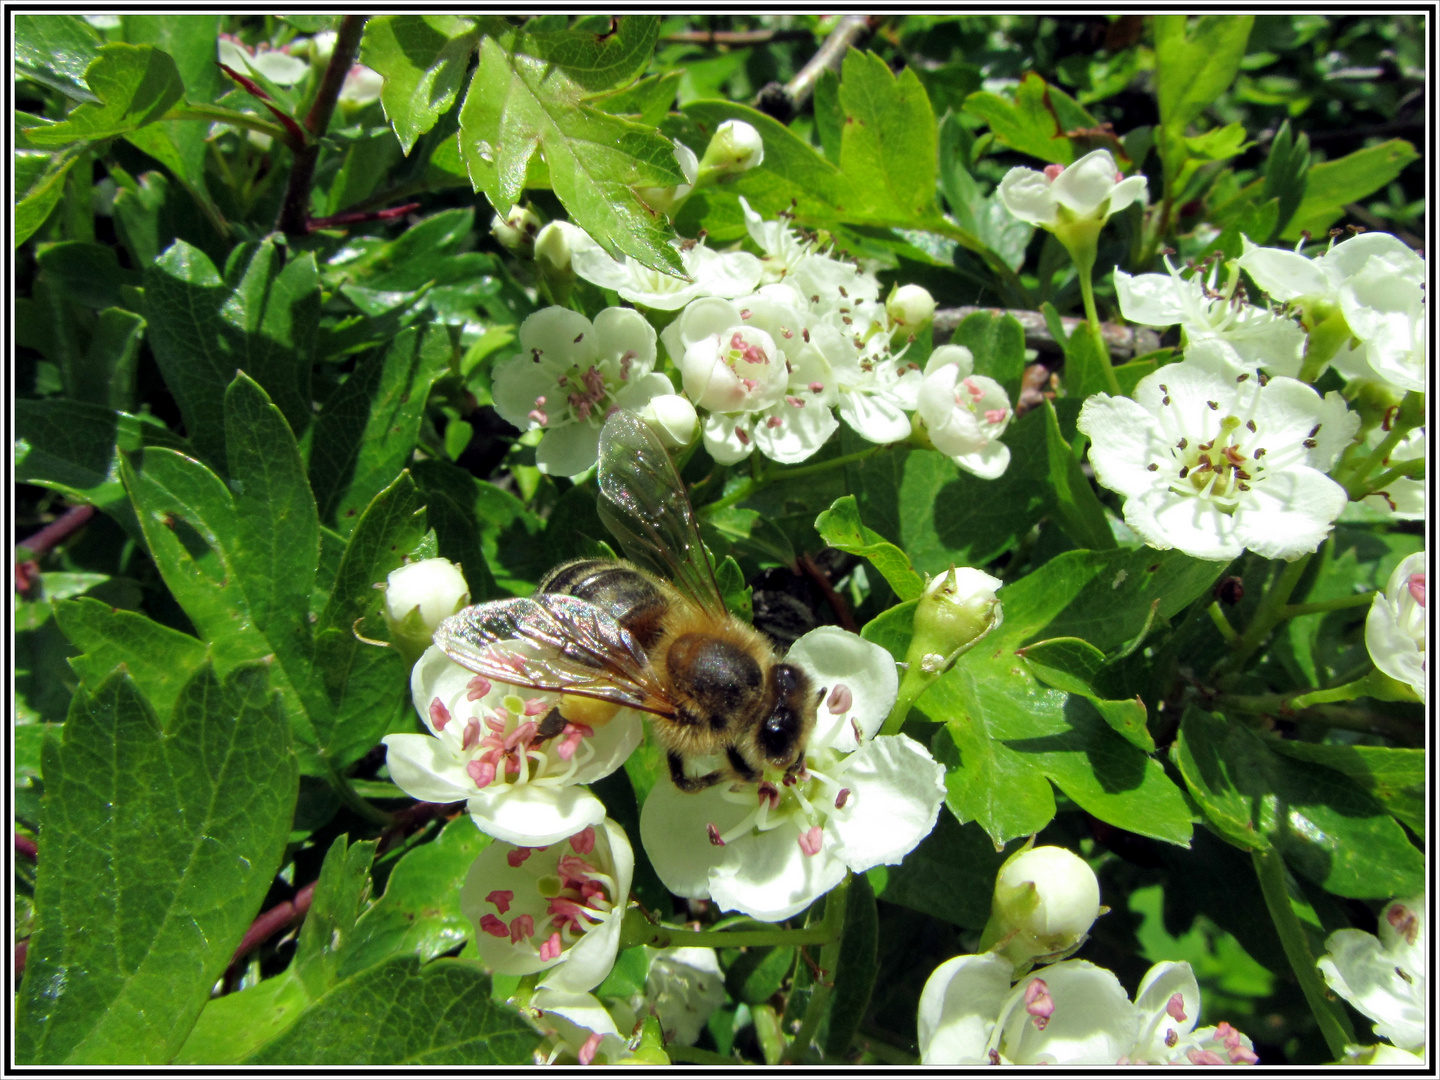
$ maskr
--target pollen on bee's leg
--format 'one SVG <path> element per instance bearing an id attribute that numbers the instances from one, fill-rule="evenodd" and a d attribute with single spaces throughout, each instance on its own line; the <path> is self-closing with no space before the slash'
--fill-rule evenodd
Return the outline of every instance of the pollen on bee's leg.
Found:
<path id="1" fill-rule="evenodd" d="M 725 842 L 722 838 L 718 827 L 713 823 L 708 823 L 706 827 L 708 837 L 711 844 L 718 847 L 725 846 Z"/>
<path id="2" fill-rule="evenodd" d="M 823 835 L 821 826 L 816 825 L 800 833 L 797 838 L 799 846 L 805 855 L 813 857 L 821 850 Z"/>

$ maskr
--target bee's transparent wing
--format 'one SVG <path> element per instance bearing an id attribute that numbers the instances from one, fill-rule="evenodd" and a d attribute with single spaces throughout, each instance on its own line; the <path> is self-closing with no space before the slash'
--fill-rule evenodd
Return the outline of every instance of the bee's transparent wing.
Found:
<path id="1" fill-rule="evenodd" d="M 602 699 L 662 716 L 673 716 L 676 710 L 642 648 L 612 616 L 578 597 L 544 592 L 535 597 L 500 600 L 474 606 L 442 621 L 434 637 L 435 644 L 458 664 L 492 680 L 518 686 Z M 517 640 L 534 648 L 515 647 Z"/>
<path id="2" fill-rule="evenodd" d="M 669 581 L 683 596 L 714 617 L 724 617 L 727 613 L 704 549 L 687 494 L 667 451 L 645 422 L 631 412 L 619 409 L 607 419 L 600 436 L 598 477 L 601 494 L 598 504 L 599 514 L 633 563 Z"/>

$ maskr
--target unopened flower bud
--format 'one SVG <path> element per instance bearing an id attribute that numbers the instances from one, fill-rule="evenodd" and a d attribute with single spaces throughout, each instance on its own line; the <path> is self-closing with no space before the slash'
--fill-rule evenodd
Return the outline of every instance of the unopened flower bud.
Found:
<path id="1" fill-rule="evenodd" d="M 975 568 L 953 568 L 932 579 L 926 586 L 915 612 L 914 621 L 915 639 L 925 638 L 927 651 L 948 655 L 972 645 L 1003 621 L 1003 609 L 995 592 L 1002 584 L 1000 580 Z"/>
<path id="2" fill-rule="evenodd" d="M 658 213 L 671 216 L 681 203 L 688 197 L 696 182 L 700 166 L 695 153 L 678 139 L 673 141 L 676 162 L 687 182 L 671 187 L 649 187 L 636 189 L 636 193 L 643 203 Z"/>
<path id="3" fill-rule="evenodd" d="M 540 218 L 528 208 L 517 204 L 503 218 L 497 214 L 493 219 L 490 232 L 496 240 L 510 252 L 522 255 L 528 255 L 534 252 L 537 235 L 543 226 Z"/>
<path id="4" fill-rule="evenodd" d="M 886 310 L 889 317 L 896 325 L 912 332 L 922 326 L 933 318 L 937 306 L 932 295 L 922 285 L 906 284 L 894 290 L 886 301 Z"/>
<path id="5" fill-rule="evenodd" d="M 1066 848 L 1047 846 L 1022 850 L 1007 860 L 997 876 L 990 920 L 983 939 L 1018 966 L 1034 959 L 1057 959 L 1075 949 L 1083 941 L 1101 908 L 1097 877 L 1085 861 Z"/>
<path id="6" fill-rule="evenodd" d="M 686 397 L 676 394 L 661 394 L 653 398 L 638 410 L 638 414 L 656 433 L 667 448 L 673 449 L 686 446 L 693 440 L 698 422 L 695 406 Z"/>
<path id="7" fill-rule="evenodd" d="M 712 176 L 746 171 L 758 166 L 763 162 L 764 150 L 763 142 L 757 130 L 750 124 L 737 120 L 727 120 L 719 126 L 707 147 L 700 164 L 701 170 L 712 170 Z"/>
<path id="8" fill-rule="evenodd" d="M 468 605 L 470 600 L 467 584 L 459 568 L 444 558 L 432 558 L 408 564 L 390 573 L 386 582 L 384 617 L 390 632 L 392 643 L 411 664 L 432 644 L 433 636 L 440 622 Z"/>

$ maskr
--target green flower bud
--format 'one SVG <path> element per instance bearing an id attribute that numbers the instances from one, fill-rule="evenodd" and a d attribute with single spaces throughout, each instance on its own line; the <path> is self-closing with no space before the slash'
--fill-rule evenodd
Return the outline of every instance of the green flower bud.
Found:
<path id="1" fill-rule="evenodd" d="M 982 937 L 982 945 L 1007 957 L 1018 967 L 1031 962 L 1057 960 L 1074 951 L 1085 939 L 1096 917 L 1101 913 L 1099 888 L 1096 876 L 1085 861 L 1066 848 L 1049 846 L 1023 849 L 1008 859 L 997 875 L 990 918 Z"/>
<path id="2" fill-rule="evenodd" d="M 932 295 L 922 285 L 906 284 L 893 290 L 886 302 L 886 313 L 894 324 L 911 332 L 918 329 L 933 318 L 937 306 Z"/>
<path id="3" fill-rule="evenodd" d="M 501 245 L 514 254 L 527 256 L 533 254 L 536 237 L 543 224 L 540 218 L 527 207 L 516 204 L 503 219 L 497 214 L 493 219 L 490 232 Z"/>
<path id="4" fill-rule="evenodd" d="M 391 642 L 411 664 L 432 644 L 435 631 L 441 621 L 463 609 L 470 601 L 468 588 L 459 568 L 444 558 L 433 558 L 409 564 L 389 574 L 385 588 L 385 608 L 383 614 L 391 635 Z"/>

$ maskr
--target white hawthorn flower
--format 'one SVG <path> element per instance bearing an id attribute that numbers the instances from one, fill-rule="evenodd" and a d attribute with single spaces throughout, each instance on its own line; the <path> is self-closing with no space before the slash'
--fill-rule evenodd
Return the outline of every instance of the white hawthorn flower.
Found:
<path id="1" fill-rule="evenodd" d="M 1020 167 L 1012 168 L 1000 182 L 997 195 L 1008 211 L 1021 220 L 1053 232 L 1080 221 L 1103 221 L 1146 195 L 1147 185 L 1143 174 L 1124 178 L 1108 150 L 1094 150 L 1066 167 L 1053 164 L 1041 171 Z"/>
<path id="2" fill-rule="evenodd" d="M 604 981 L 614 964 L 634 868 L 633 852 L 621 826 L 607 818 L 560 841 L 541 847 L 521 847 L 495 842 L 482 851 L 473 864 L 460 891 L 460 908 L 476 927 L 476 942 L 481 962 L 500 974 L 519 975 L 548 971 L 539 985 L 573 993 L 587 991 Z"/>
<path id="3" fill-rule="evenodd" d="M 533 1022 L 547 1037 L 535 1051 L 535 1063 L 543 1065 L 593 1064 L 614 1064 L 632 1056 L 611 1014 L 599 1000 L 587 992 L 565 991 L 548 987 L 536 990 L 529 1004 L 538 1014 Z"/>
<path id="4" fill-rule="evenodd" d="M 1347 366 L 1343 353 L 1335 359 L 1336 367 L 1349 377 L 1375 377 L 1404 390 L 1424 391 L 1425 352 L 1424 260 L 1394 237 L 1384 233 L 1364 233 L 1332 246 L 1312 260 L 1294 251 L 1256 247 L 1247 239 L 1239 263 L 1273 299 L 1314 309 L 1317 319 L 1338 308 L 1353 335 L 1364 345 L 1363 357 L 1357 352 Z"/>
<path id="5" fill-rule="evenodd" d="M 936 302 L 928 290 L 921 286 L 913 284 L 906 284 L 894 290 L 886 302 L 886 312 L 890 319 L 896 326 L 913 330 L 922 326 L 933 318 L 936 308 Z"/>
<path id="6" fill-rule="evenodd" d="M 642 738 L 642 720 L 634 710 L 620 708 L 608 722 L 599 723 L 593 710 L 587 710 L 588 722 L 567 721 L 559 736 L 537 741 L 537 727 L 562 700 L 561 695 L 494 683 L 454 663 L 437 647 L 431 646 L 414 666 L 411 676 L 412 701 L 431 734 L 391 734 L 384 737 L 390 774 L 395 783 L 414 799 L 439 803 L 463 801 L 477 826 L 487 834 L 515 845 L 548 845 L 604 820 L 604 805 L 584 787 L 619 768 Z"/>
<path id="7" fill-rule="evenodd" d="M 1348 502 L 1345 490 L 1325 474 L 1352 439 L 1360 421 L 1335 391 L 1322 398 L 1307 384 L 1282 376 L 1266 381 L 1237 363 L 1234 352 L 1221 342 L 1205 341 L 1192 348 L 1183 361 L 1163 367 L 1138 383 L 1133 400 L 1098 393 L 1085 401 L 1077 427 L 1091 439 L 1090 460 L 1099 483 L 1124 496 L 1124 520 L 1148 545 L 1161 549 L 1176 548 L 1197 558 L 1228 561 L 1247 548 L 1265 557 L 1293 559 L 1316 549 Z"/>
<path id="8" fill-rule="evenodd" d="M 1420 1051 L 1426 1043 L 1427 941 L 1424 895 L 1390 902 L 1379 920 L 1378 937 L 1353 928 L 1337 931 L 1326 940 L 1327 953 L 1317 963 L 1329 987 L 1374 1021 L 1375 1032 L 1403 1050 Z"/>
<path id="9" fill-rule="evenodd" d="M 534 238 L 534 254 L 537 260 L 546 262 L 558 272 L 569 273 L 572 269 L 573 252 L 598 248 L 596 242 L 581 228 L 568 221 L 557 219 L 544 224 Z"/>
<path id="10" fill-rule="evenodd" d="M 500 415 L 523 430 L 541 428 L 546 431 L 536 451 L 536 466 L 544 473 L 570 476 L 585 471 L 597 461 L 600 430 L 606 417 L 615 407 L 640 411 L 654 396 L 675 393 L 667 376 L 653 370 L 656 359 L 656 334 L 646 319 L 634 309 L 614 307 L 599 312 L 593 324 L 576 311 L 553 305 L 529 315 L 519 328 L 520 353 L 495 365 L 492 396 Z"/>
<path id="11" fill-rule="evenodd" d="M 684 395 L 670 394 L 661 394 L 651 399 L 637 413 L 656 433 L 667 448 L 673 449 L 688 446 L 693 439 L 698 422 L 695 406 Z"/>
<path id="12" fill-rule="evenodd" d="M 470 603 L 468 586 L 459 567 L 442 557 L 412 562 L 390 573 L 386 581 L 384 617 L 394 643 L 415 659 L 430 646 L 436 629 L 442 620 L 457 613 Z"/>
<path id="13" fill-rule="evenodd" d="M 622 1030 L 631 1030 L 647 1015 L 653 1014 L 658 1020 L 666 1044 L 694 1045 L 713 1012 L 726 1002 L 725 978 L 714 949 L 702 947 L 674 947 L 661 950 L 645 946 L 645 953 L 648 969 L 643 993 L 635 994 L 627 999 L 610 998 L 610 1014 Z"/>
<path id="14" fill-rule="evenodd" d="M 1188 964 L 1158 964 L 1145 976 L 1135 1005 L 1112 972 L 1085 961 L 1068 960 L 1040 969 L 1011 986 L 1014 968 L 1004 956 L 989 953 L 955 957 L 936 968 L 923 989 L 917 1019 L 922 1064 L 1137 1064 L 1142 1063 L 1253 1064 L 1256 1060 L 1250 1040 L 1226 1024 L 1193 1032 L 1200 1005 L 1198 990 Z"/>
<path id="15" fill-rule="evenodd" d="M 1264 368 L 1271 375 L 1297 376 L 1301 369 L 1306 338 L 1304 330 L 1293 320 L 1239 300 L 1237 296 L 1238 275 L 1223 289 L 1219 287 L 1219 263 L 1208 273 L 1198 269 L 1185 278 L 1166 257 L 1167 274 L 1145 274 L 1132 276 L 1116 268 L 1113 279 L 1122 316 L 1132 323 L 1163 328 L 1178 324 L 1182 327 L 1185 347 L 1214 337 L 1231 345 L 1244 363 Z"/>
<path id="16" fill-rule="evenodd" d="M 756 257 L 745 252 L 717 252 L 698 242 L 687 247 L 683 241 L 673 241 L 689 280 L 654 270 L 625 255 L 616 260 L 598 246 L 573 251 L 571 265 L 577 275 L 600 287 L 614 290 L 623 299 L 654 310 L 674 311 L 703 296 L 736 297 L 752 292 L 761 279 L 761 264 Z"/>
<path id="17" fill-rule="evenodd" d="M 985 939 L 995 941 L 991 947 L 1018 964 L 1034 958 L 1054 957 L 1075 950 L 1083 942 L 1100 911 L 1099 883 L 1094 872 L 1081 857 L 1062 847 L 1044 846 L 1021 850 L 1007 860 L 996 877 L 990 922 L 986 928 Z"/>
<path id="18" fill-rule="evenodd" d="M 699 162 L 691 149 L 676 138 L 673 142 L 675 160 L 685 178 L 685 183 L 671 187 L 645 187 L 636 189 L 636 195 L 643 203 L 657 213 L 670 216 L 676 207 L 688 197 L 698 178 Z"/>
<path id="19" fill-rule="evenodd" d="M 342 106 L 357 109 L 380 99 L 384 83 L 384 76 L 363 64 L 356 63 L 347 73 L 338 100 Z"/>
<path id="20" fill-rule="evenodd" d="M 1376 595 L 1366 619 L 1365 638 L 1367 649 L 1377 668 L 1395 680 L 1409 685 L 1423 702 L 1426 698 L 1426 576 L 1425 552 L 1421 551 L 1407 557 L 1398 564 L 1390 576 L 1384 592 Z"/>
<path id="21" fill-rule="evenodd" d="M 1010 452 L 1000 439 L 1014 415 L 1008 396 L 996 381 L 985 376 L 973 375 L 973 356 L 965 346 L 943 345 L 933 351 L 926 365 L 923 382 L 919 390 L 916 411 L 932 444 L 961 468 L 984 479 L 996 479 L 1005 472 L 1010 460 Z"/>
<path id="22" fill-rule="evenodd" d="M 277 86 L 288 87 L 302 80 L 310 69 L 310 65 L 304 60 L 292 55 L 285 49 L 273 49 L 266 44 L 253 48 L 232 35 L 220 34 L 217 42 L 219 61 L 241 74 L 259 74 Z"/>
<path id="23" fill-rule="evenodd" d="M 945 794 L 942 768 L 921 745 L 905 736 L 874 737 L 896 699 L 898 683 L 894 661 L 885 650 L 851 633 L 823 626 L 800 638 L 785 659 L 802 667 L 824 695 L 806 753 L 806 768 L 787 786 L 777 774 L 756 783 L 721 784 L 690 795 L 663 781 L 653 788 L 641 813 L 641 839 L 663 883 L 680 896 L 712 898 L 723 910 L 736 910 L 763 921 L 779 921 L 794 915 L 839 883 L 848 869 L 858 873 L 881 864 L 897 864 L 933 829 Z"/>
<path id="24" fill-rule="evenodd" d="M 490 232 L 497 242 L 511 252 L 528 254 L 533 252 L 535 239 L 543 224 L 540 218 L 528 207 L 516 203 L 506 216 L 493 215 Z"/>

